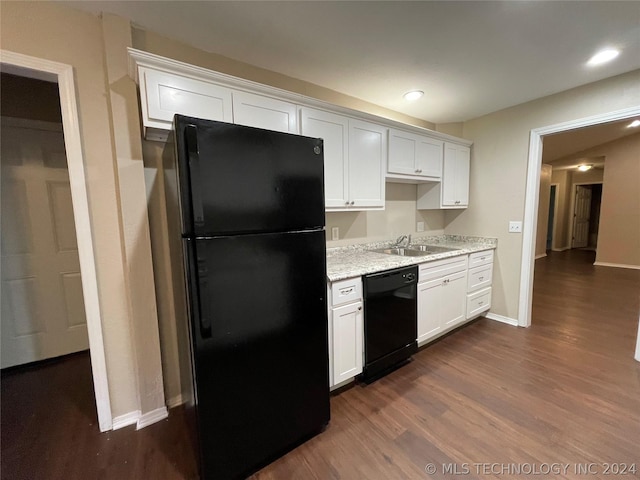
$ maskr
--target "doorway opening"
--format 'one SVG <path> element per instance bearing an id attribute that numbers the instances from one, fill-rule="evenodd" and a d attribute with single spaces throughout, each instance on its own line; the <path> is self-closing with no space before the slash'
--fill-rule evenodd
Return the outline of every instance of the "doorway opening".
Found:
<path id="1" fill-rule="evenodd" d="M 93 423 L 97 415 L 94 399 L 87 327 L 75 225 L 58 87 L 56 83 L 1 72 L 2 94 L 0 106 L 1 118 L 0 168 L 1 218 L 1 341 L 0 367 L 2 372 L 2 455 L 10 459 L 30 451 L 30 442 L 37 441 L 41 425 L 55 427 L 55 421 L 49 418 L 56 411 L 55 418 L 68 420 L 69 412 L 78 412 Z M 53 382 L 57 388 L 50 389 Z"/>
<path id="2" fill-rule="evenodd" d="M 593 251 L 596 251 L 599 228 L 603 186 L 603 183 L 592 183 L 586 184 L 578 183 L 574 184 L 573 205 L 573 215 L 571 241 L 571 248 L 576 248 Z"/>
<path id="3" fill-rule="evenodd" d="M 81 274 L 74 278 L 81 280 L 81 288 L 89 347 L 90 365 L 99 430 L 103 432 L 112 429 L 112 420 L 102 327 L 102 322 L 93 243 L 93 230 L 90 218 L 85 169 L 84 155 L 80 127 L 79 113 L 73 66 L 9 51 L 1 50 L 2 60 L 0 71 L 12 75 L 51 82 L 57 86 L 59 97 L 58 101 L 62 120 L 62 128 L 69 180 L 75 231 Z M 64 189 L 52 192 L 59 194 L 49 196 L 55 201 L 64 194 Z M 5 297 L 5 282 L 0 282 L 0 297 Z M 18 302 L 18 304 L 30 307 L 29 302 Z M 67 279 L 67 284 L 73 283 L 74 276 Z M 6 93 L 3 86 L 3 100 Z"/>

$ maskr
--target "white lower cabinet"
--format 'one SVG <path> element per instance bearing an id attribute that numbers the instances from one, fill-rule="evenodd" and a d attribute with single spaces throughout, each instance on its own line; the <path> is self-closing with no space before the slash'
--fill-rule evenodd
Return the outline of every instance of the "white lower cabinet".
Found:
<path id="1" fill-rule="evenodd" d="M 332 283 L 329 287 L 329 350 L 330 388 L 346 382 L 362 372 L 363 366 L 363 316 L 362 285 L 361 278 L 357 277 Z"/>
<path id="2" fill-rule="evenodd" d="M 493 260 L 494 254 L 493 249 L 474 253 L 469 256 L 469 270 L 466 301 L 466 319 L 471 319 L 489 310 L 491 306 Z"/>
<path id="3" fill-rule="evenodd" d="M 467 266 L 467 255 L 463 257 L 456 257 L 442 261 L 432 262 L 428 264 L 421 265 L 420 272 L 420 282 L 418 286 L 418 336 L 417 340 L 419 345 L 453 328 L 466 320 Z M 434 278 L 435 272 L 448 272 Z"/>

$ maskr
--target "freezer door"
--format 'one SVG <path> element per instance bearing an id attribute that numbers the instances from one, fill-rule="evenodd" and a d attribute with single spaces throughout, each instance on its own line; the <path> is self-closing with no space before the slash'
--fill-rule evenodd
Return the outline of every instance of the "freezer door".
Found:
<path id="1" fill-rule="evenodd" d="M 319 431 L 329 421 L 329 405 L 325 248 L 324 230 L 300 233 L 266 234 L 191 240 L 187 242 L 196 266 L 192 312 L 192 330 L 198 417 L 204 478 L 243 478 L 257 468 Z"/>
<path id="2" fill-rule="evenodd" d="M 318 139 L 225 123 L 203 120 L 176 115 L 174 124 L 183 217 L 183 235 L 188 236 L 207 236 L 264 232 L 280 232 L 309 229 L 324 226 L 323 142 Z"/>

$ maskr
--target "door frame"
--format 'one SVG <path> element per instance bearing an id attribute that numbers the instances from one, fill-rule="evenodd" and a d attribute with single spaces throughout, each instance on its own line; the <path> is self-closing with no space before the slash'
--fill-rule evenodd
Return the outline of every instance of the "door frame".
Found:
<path id="1" fill-rule="evenodd" d="M 527 327 L 531 326 L 531 320 L 533 293 L 533 279 L 535 264 L 535 245 L 539 199 L 540 172 L 542 163 L 542 136 L 599 124 L 631 118 L 640 115 L 640 105 L 629 108 L 533 129 L 530 132 L 530 136 L 524 212 L 522 253 L 521 262 L 520 290 L 518 312 L 518 326 Z"/>
<path id="2" fill-rule="evenodd" d="M 553 207 L 553 217 L 551 237 L 551 251 L 555 250 L 557 228 L 558 224 L 558 200 L 560 188 L 560 183 L 550 183 L 550 189 L 555 188 L 554 202 Z"/>
<path id="3" fill-rule="evenodd" d="M 573 249 L 573 233 L 575 221 L 575 199 L 577 191 L 578 186 L 599 184 L 603 185 L 603 181 L 594 181 L 592 182 L 585 182 L 571 183 L 571 188 L 570 215 L 574 215 L 569 219 L 568 231 L 569 235 L 569 249 Z"/>
<path id="4" fill-rule="evenodd" d="M 83 148 L 77 102 L 73 66 L 0 49 L 0 61 L 5 72 L 38 79 L 58 82 L 63 129 L 77 241 L 90 352 L 92 373 L 99 427 L 102 432 L 112 429 L 112 417 L 105 355 L 101 313 L 96 270 L 96 261 L 93 246 L 93 236 L 87 192 Z"/>

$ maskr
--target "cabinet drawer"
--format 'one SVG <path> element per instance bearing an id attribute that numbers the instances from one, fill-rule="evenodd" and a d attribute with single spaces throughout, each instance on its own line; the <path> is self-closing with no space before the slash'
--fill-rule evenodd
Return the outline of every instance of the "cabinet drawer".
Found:
<path id="1" fill-rule="evenodd" d="M 362 282 L 360 277 L 357 277 L 332 283 L 331 288 L 331 303 L 333 307 L 362 299 Z"/>
<path id="2" fill-rule="evenodd" d="M 491 305 L 491 287 L 467 295 L 466 318 L 469 319 L 481 313 L 490 309 Z"/>
<path id="3" fill-rule="evenodd" d="M 492 263 L 487 265 L 482 265 L 478 267 L 472 268 L 469 270 L 468 281 L 468 286 L 467 291 L 471 292 L 490 286 L 492 282 L 492 273 L 493 267 Z"/>
<path id="4" fill-rule="evenodd" d="M 419 283 L 424 282 L 458 272 L 466 270 L 468 266 L 468 256 L 466 255 L 459 256 L 425 263 L 419 265 Z"/>
<path id="5" fill-rule="evenodd" d="M 486 251 L 476 252 L 469 255 L 469 268 L 473 268 L 481 265 L 492 264 L 493 262 L 493 258 L 494 254 L 493 250 L 484 250 Z"/>

